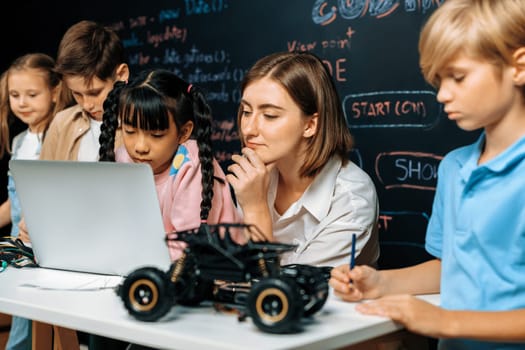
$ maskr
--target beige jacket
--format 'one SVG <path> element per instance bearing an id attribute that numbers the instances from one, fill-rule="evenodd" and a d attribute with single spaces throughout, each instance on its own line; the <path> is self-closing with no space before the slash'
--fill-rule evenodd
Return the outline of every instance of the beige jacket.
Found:
<path id="1" fill-rule="evenodd" d="M 58 113 L 53 120 L 48 129 L 41 150 L 40 159 L 45 160 L 78 160 L 78 153 L 82 136 L 86 134 L 90 127 L 90 122 L 89 117 L 83 111 L 81 105 L 75 105 Z M 115 148 L 119 147 L 121 143 L 120 130 L 117 130 L 117 134 L 115 138 Z"/>

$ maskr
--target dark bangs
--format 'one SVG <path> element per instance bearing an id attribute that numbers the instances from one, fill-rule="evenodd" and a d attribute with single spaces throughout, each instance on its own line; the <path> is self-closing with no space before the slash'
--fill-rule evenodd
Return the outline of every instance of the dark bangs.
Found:
<path id="1" fill-rule="evenodd" d="M 169 109 L 169 103 L 163 98 L 158 95 L 158 93 L 147 86 L 142 86 L 137 88 L 131 89 L 122 94 L 119 106 L 124 106 L 119 112 L 119 119 L 125 124 L 137 128 L 145 130 L 165 130 L 169 128 L 169 120 L 170 116 Z"/>

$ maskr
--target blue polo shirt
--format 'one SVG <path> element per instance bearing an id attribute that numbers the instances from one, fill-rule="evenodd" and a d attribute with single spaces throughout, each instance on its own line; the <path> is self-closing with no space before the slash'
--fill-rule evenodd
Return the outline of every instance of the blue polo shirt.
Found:
<path id="1" fill-rule="evenodd" d="M 441 278 L 441 306 L 446 309 L 487 311 L 506 310 L 525 308 L 525 136 L 495 158 L 481 165 L 477 163 L 486 138 L 483 133 L 476 143 L 452 151 L 441 161 L 438 172 L 438 183 L 431 216 L 427 230 L 426 248 L 429 253 L 441 259 L 442 263 Z M 507 344 L 448 339 L 440 341 L 440 349 L 525 349 L 525 344 Z"/>

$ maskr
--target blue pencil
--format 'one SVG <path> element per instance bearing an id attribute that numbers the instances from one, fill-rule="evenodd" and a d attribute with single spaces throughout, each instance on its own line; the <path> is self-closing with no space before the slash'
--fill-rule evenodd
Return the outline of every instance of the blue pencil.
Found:
<path id="1" fill-rule="evenodd" d="M 356 241 L 356 233 L 352 234 L 352 243 L 350 261 L 350 270 L 352 270 L 355 266 L 355 259 Z"/>

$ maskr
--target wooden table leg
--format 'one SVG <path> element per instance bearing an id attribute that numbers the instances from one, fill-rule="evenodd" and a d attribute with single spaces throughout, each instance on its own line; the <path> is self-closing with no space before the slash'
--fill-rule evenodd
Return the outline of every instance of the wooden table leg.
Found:
<path id="1" fill-rule="evenodd" d="M 54 339 L 54 350 L 70 350 L 68 349 L 76 350 L 80 349 L 79 343 L 76 331 L 71 329 L 66 328 L 57 326 L 53 326 L 54 334 L 55 338 Z"/>
<path id="2" fill-rule="evenodd" d="M 32 350 L 52 350 L 53 338 L 52 330 L 52 326 L 48 324 L 36 321 L 32 321 Z"/>
<path id="3" fill-rule="evenodd" d="M 79 350 L 80 348 L 76 331 L 71 329 L 52 325 L 36 321 L 32 321 L 32 350 Z"/>

